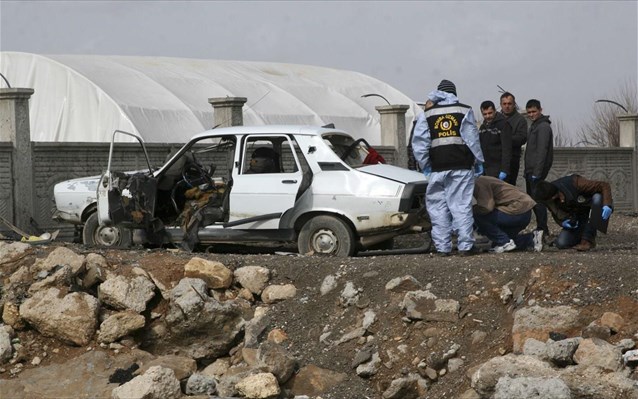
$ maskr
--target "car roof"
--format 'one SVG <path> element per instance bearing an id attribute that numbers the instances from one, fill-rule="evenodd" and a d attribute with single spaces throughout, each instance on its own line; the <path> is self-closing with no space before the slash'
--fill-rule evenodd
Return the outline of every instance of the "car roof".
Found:
<path id="1" fill-rule="evenodd" d="M 191 140 L 213 135 L 222 136 L 227 135 L 232 136 L 237 135 L 260 134 L 292 134 L 299 135 L 320 136 L 326 133 L 341 134 L 350 136 L 348 133 L 334 128 L 325 128 L 318 126 L 296 125 L 263 125 L 259 126 L 236 126 L 211 129 L 194 135 Z"/>

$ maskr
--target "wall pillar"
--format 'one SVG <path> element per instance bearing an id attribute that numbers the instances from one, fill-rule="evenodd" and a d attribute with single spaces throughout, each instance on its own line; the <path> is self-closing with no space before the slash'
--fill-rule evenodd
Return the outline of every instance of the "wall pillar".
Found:
<path id="1" fill-rule="evenodd" d="M 618 115 L 619 125 L 619 147 L 629 147 L 633 149 L 632 166 L 633 205 L 633 211 L 638 213 L 638 115 L 634 114 L 630 115 Z"/>
<path id="2" fill-rule="evenodd" d="M 208 101 L 214 108 L 214 126 L 222 127 L 239 126 L 243 126 L 243 113 L 242 109 L 247 100 L 245 97 L 221 97 L 217 98 L 209 98 Z"/>
<path id="3" fill-rule="evenodd" d="M 410 106 L 408 105 L 387 105 L 374 107 L 380 113 L 381 139 L 381 146 L 392 146 L 397 150 L 397 155 L 395 165 L 401 167 L 408 168 L 408 159 L 406 137 L 406 128 L 405 115 Z"/>
<path id="4" fill-rule="evenodd" d="M 0 141 L 8 141 L 13 144 L 12 157 L 12 182 L 13 194 L 12 198 L 13 204 L 12 223 L 28 233 L 31 229 L 30 219 L 35 216 L 35 196 L 33 155 L 31 143 L 29 119 L 29 99 L 35 90 L 28 88 L 0 88 Z"/>

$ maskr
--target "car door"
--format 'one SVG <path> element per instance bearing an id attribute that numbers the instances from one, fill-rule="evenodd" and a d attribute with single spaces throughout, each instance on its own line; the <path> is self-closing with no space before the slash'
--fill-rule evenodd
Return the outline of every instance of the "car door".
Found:
<path id="1" fill-rule="evenodd" d="M 241 151 L 237 153 L 239 157 L 236 161 L 233 173 L 233 187 L 230 194 L 230 203 L 229 222 L 233 228 L 242 229 L 278 229 L 281 215 L 294 206 L 297 194 L 302 181 L 302 171 L 291 140 L 287 135 L 248 135 L 243 138 Z M 237 224 L 243 219 L 245 223 Z"/>
<path id="2" fill-rule="evenodd" d="M 133 227 L 145 227 L 150 221 L 154 213 L 157 184 L 157 180 L 153 173 L 148 154 L 141 137 L 127 132 L 116 130 L 113 134 L 110 147 L 107 169 L 100 179 L 97 190 L 98 218 L 100 224 L 111 225 L 123 225 Z M 148 169 L 135 172 L 122 172 L 113 170 L 114 159 L 121 158 L 127 154 L 114 154 L 114 145 L 117 135 L 127 135 L 136 139 L 140 144 L 143 151 Z"/>

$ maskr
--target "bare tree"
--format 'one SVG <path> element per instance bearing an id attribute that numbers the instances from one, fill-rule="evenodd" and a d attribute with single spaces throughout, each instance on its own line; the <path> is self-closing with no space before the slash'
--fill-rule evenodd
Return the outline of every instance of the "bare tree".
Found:
<path id="1" fill-rule="evenodd" d="M 570 147 L 574 146 L 573 140 L 567 133 L 563 121 L 560 119 L 552 120 L 553 142 L 554 147 Z"/>
<path id="2" fill-rule="evenodd" d="M 620 142 L 619 133 L 619 122 L 617 116 L 625 113 L 634 114 L 638 113 L 638 100 L 636 82 L 632 80 L 626 80 L 612 95 L 607 98 L 600 101 L 593 105 L 590 119 L 580 130 L 577 145 L 611 147 L 618 147 Z"/>

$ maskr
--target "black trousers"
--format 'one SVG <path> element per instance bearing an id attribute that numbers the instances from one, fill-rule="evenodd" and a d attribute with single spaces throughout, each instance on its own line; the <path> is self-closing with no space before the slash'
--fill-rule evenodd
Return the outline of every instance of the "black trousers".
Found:
<path id="1" fill-rule="evenodd" d="M 547 210 L 546 206 L 538 203 L 532 208 L 536 218 L 536 223 L 537 225 L 536 230 L 544 230 L 545 234 L 549 234 L 548 224 L 548 217 Z M 533 191 L 535 188 L 536 184 L 531 182 L 531 175 L 525 175 L 526 192 L 533 198 Z M 543 177 L 541 180 L 545 178 Z"/>

